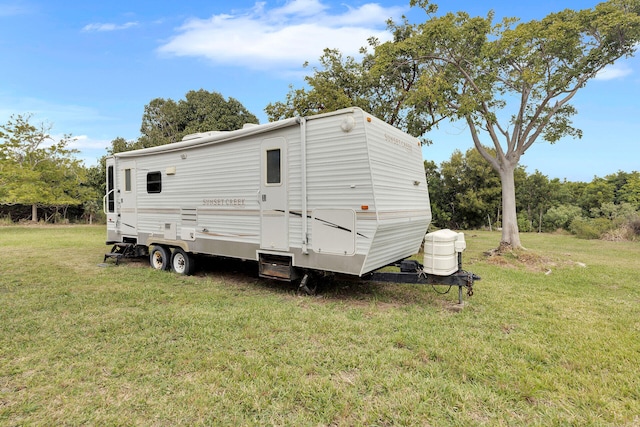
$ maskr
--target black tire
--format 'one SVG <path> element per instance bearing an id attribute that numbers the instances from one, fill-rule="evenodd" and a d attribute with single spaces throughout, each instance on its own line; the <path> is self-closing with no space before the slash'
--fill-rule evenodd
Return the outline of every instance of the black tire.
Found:
<path id="1" fill-rule="evenodd" d="M 192 275 L 194 271 L 195 263 L 193 258 L 194 257 L 180 248 L 176 248 L 171 259 L 171 266 L 173 271 L 178 274 L 183 275 Z"/>
<path id="2" fill-rule="evenodd" d="M 157 245 L 152 247 L 150 254 L 150 264 L 153 269 L 160 270 L 168 270 L 170 263 L 171 256 L 170 255 L 170 250 L 166 247 Z"/>

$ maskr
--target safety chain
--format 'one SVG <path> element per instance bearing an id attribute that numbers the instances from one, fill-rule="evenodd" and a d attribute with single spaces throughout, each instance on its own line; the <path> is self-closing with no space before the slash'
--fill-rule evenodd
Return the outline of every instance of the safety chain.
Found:
<path id="1" fill-rule="evenodd" d="M 470 273 L 466 271 L 462 272 L 466 274 L 466 279 L 467 285 L 466 283 L 467 291 L 467 296 L 471 297 L 474 293 L 473 288 L 474 281 L 474 277 L 473 273 Z"/>

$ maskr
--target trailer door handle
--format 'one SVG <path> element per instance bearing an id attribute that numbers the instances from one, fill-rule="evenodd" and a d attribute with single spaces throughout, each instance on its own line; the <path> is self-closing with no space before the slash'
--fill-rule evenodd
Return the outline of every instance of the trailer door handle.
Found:
<path id="1" fill-rule="evenodd" d="M 266 194 L 262 194 L 261 197 L 262 202 L 266 202 Z"/>

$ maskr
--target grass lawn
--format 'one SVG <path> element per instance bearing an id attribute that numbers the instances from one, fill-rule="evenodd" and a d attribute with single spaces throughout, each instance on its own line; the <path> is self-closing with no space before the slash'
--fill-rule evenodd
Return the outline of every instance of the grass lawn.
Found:
<path id="1" fill-rule="evenodd" d="M 145 262 L 124 262 L 119 266 L 99 267 L 106 250 L 102 226 L 0 227 L 0 425 L 331 425 L 510 426 L 551 425 L 640 426 L 640 242 L 586 241 L 563 235 L 521 234 L 528 251 L 518 255 L 487 258 L 482 252 L 498 245 L 499 233 L 468 232 L 465 268 L 483 277 L 461 311 L 451 310 L 457 301 L 457 289 L 441 296 L 426 286 L 335 282 L 318 297 L 296 296 L 294 287 L 257 279 L 252 265 L 235 264 L 231 268 L 215 263 L 190 278 L 150 269 Z"/>

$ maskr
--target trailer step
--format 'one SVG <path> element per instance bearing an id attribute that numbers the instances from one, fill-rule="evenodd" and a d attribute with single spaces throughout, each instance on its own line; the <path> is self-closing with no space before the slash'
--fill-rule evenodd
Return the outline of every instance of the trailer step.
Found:
<path id="1" fill-rule="evenodd" d="M 115 259 L 115 265 L 119 265 L 120 259 L 126 257 L 131 257 L 135 256 L 135 245 L 131 243 L 117 243 L 112 246 L 111 252 L 105 254 L 103 262 L 107 262 L 107 259 L 111 258 Z"/>
<path id="2" fill-rule="evenodd" d="M 119 261 L 124 255 L 121 253 L 113 252 L 109 252 L 111 253 L 106 253 L 104 257 L 104 261 L 102 262 L 106 262 L 107 259 L 111 258 L 115 258 L 115 264 L 118 265 L 119 265 Z"/>

